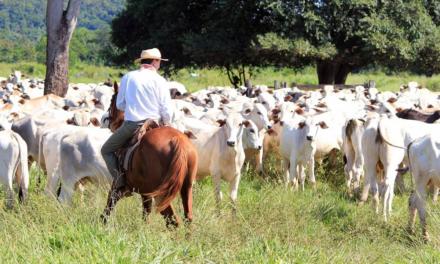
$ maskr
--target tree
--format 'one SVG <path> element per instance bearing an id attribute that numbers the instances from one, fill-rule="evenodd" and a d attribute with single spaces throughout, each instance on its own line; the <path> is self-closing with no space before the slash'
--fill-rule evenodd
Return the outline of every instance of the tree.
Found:
<path id="1" fill-rule="evenodd" d="M 81 0 L 68 0 L 66 9 L 64 9 L 64 0 L 48 0 L 47 4 L 46 17 L 47 38 L 46 59 L 46 73 L 44 94 L 48 94 L 52 93 L 63 97 L 67 94 L 68 82 L 69 49 L 69 44 L 74 30 L 76 26 L 80 8 Z"/>
<path id="2" fill-rule="evenodd" d="M 438 41 L 440 22 L 440 1 L 430 0 L 407 1 L 403 0 L 238 0 L 205 0 L 201 1 L 189 0 L 166 0 L 162 1 L 146 0 L 128 0 L 126 8 L 112 23 L 112 40 L 121 51 L 120 62 L 130 62 L 137 57 L 141 49 L 158 46 L 166 56 L 172 59 L 171 66 L 177 68 L 193 65 L 203 67 L 219 66 L 224 68 L 235 85 L 242 83 L 248 77 L 245 69 L 257 65 L 287 66 L 296 68 L 315 64 L 320 84 L 344 84 L 349 73 L 370 66 L 381 66 L 393 70 L 406 70 L 429 75 L 440 72 L 440 59 L 429 54 L 440 54 L 440 45 Z"/>
<path id="3" fill-rule="evenodd" d="M 366 0 L 316 0 L 312 1 L 302 0 L 289 1 L 285 0 L 268 2 L 276 21 L 274 31 L 279 43 L 299 42 L 304 45 L 268 45 L 265 35 L 261 38 L 262 42 L 257 44 L 264 52 L 276 54 L 290 54 L 290 58 L 282 62 L 288 65 L 293 63 L 291 58 L 295 58 L 294 64 L 310 61 L 314 61 L 317 69 L 319 84 L 344 84 L 350 71 L 361 69 L 369 65 L 381 65 L 393 70 L 410 70 L 426 74 L 432 74 L 438 72 L 439 64 L 421 68 L 415 64 L 424 61 L 439 61 L 428 56 L 431 51 L 438 55 L 439 47 L 435 40 L 436 30 L 435 21 L 439 21 L 440 7 L 438 1 L 426 0 L 422 1 Z"/>
<path id="4" fill-rule="evenodd" d="M 128 0 L 126 8 L 112 23 L 112 39 L 115 45 L 123 51 L 120 57 L 122 63 L 131 63 L 139 54 L 142 49 L 157 46 L 165 56 L 171 59 L 168 68 L 179 68 L 187 66 L 212 67 L 219 66 L 225 69 L 232 83 L 242 85 L 247 76 L 246 67 L 257 63 L 252 53 L 251 45 L 259 34 L 266 32 L 269 28 L 264 18 L 270 16 L 257 0 L 246 1 L 228 0 L 219 1 L 209 0 L 200 1 L 190 0 L 169 0 L 165 1 L 143 0 Z"/>

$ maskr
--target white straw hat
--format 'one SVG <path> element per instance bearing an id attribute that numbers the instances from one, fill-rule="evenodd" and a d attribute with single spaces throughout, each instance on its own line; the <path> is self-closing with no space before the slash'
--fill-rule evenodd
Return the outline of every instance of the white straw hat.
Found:
<path id="1" fill-rule="evenodd" d="M 164 61 L 168 61 L 168 59 L 163 59 L 161 56 L 161 54 L 159 50 L 160 49 L 155 48 L 151 49 L 143 50 L 141 53 L 140 58 L 136 59 L 135 62 L 136 63 L 140 62 L 143 59 L 156 59 Z"/>

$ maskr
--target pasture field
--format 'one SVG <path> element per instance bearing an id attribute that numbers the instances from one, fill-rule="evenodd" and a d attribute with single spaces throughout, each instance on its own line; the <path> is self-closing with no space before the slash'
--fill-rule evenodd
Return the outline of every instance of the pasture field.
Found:
<path id="1" fill-rule="evenodd" d="M 431 77 L 402 73 L 388 75 L 381 71 L 366 71 L 358 73 L 350 74 L 347 80 L 347 84 L 361 84 L 374 79 L 379 90 L 397 91 L 401 84 L 405 84 L 411 81 L 416 81 L 434 91 L 440 91 L 440 75 L 435 75 Z M 278 68 L 269 67 L 254 69 L 252 78 L 251 79 L 253 84 L 263 84 L 273 86 L 274 80 L 285 81 L 289 84 L 293 82 L 300 84 L 318 84 L 317 76 L 314 68 L 309 67 L 302 70 L 296 70 L 285 68 Z M 191 69 L 187 68 L 179 71 L 171 76 L 171 79 L 183 83 L 189 91 L 194 91 L 214 85 L 221 86 L 230 86 L 226 73 L 219 69 Z M 95 83 L 104 81 L 108 78 L 119 81 L 121 76 L 130 69 L 121 69 L 108 67 L 79 64 L 69 69 L 70 82 L 77 83 Z M 0 76 L 6 77 L 14 70 L 19 70 L 28 75 L 44 79 L 45 73 L 45 65 L 29 62 L 21 62 L 23 63 L 12 64 L 0 63 Z M 190 73 L 195 73 L 198 77 L 193 77 Z"/>
<path id="2" fill-rule="evenodd" d="M 190 229 L 181 227 L 174 231 L 167 230 L 160 215 L 153 212 L 147 224 L 142 220 L 140 197 L 135 195 L 119 202 L 107 226 L 100 223 L 99 216 L 105 206 L 106 188 L 89 187 L 82 202 L 77 193 L 72 207 L 63 207 L 53 199 L 44 195 L 42 188 L 35 186 L 37 171 L 32 168 L 30 197 L 27 203 L 8 211 L 4 207 L 4 192 L 0 193 L 1 202 L 0 209 L 0 263 L 7 263 L 438 263 L 440 259 L 440 206 L 428 201 L 428 225 L 432 241 L 427 244 L 423 243 L 418 222 L 416 235 L 409 235 L 406 230 L 408 216 L 407 203 L 409 191 L 396 196 L 391 219 L 388 223 L 384 222 L 381 215 L 376 215 L 372 210 L 370 203 L 360 206 L 345 194 L 343 183 L 344 179 L 341 162 L 334 170 L 325 162 L 317 167 L 317 190 L 306 185 L 306 190 L 295 192 L 285 187 L 280 181 L 280 174 L 273 160 L 269 160 L 268 176 L 264 179 L 249 170 L 243 174 L 239 189 L 237 216 L 233 216 L 227 198 L 223 201 L 220 215 L 216 208 L 211 178 L 196 182 L 194 194 L 194 221 Z M 180 197 L 173 202 L 182 217 Z M 224 195 L 228 186 L 223 186 Z M 410 182 L 406 176 L 408 189 Z"/>

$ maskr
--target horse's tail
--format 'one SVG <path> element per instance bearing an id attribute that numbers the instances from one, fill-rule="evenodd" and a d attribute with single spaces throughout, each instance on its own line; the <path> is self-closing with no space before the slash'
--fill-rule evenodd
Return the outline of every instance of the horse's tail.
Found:
<path id="1" fill-rule="evenodd" d="M 177 194 L 181 189 L 184 181 L 187 174 L 188 166 L 188 154 L 186 150 L 184 145 L 184 141 L 178 136 L 176 136 L 171 139 L 171 147 L 173 156 L 168 169 L 166 176 L 161 184 L 156 191 L 148 194 L 150 196 L 163 196 L 161 200 L 157 205 L 157 209 L 159 212 L 163 210 L 168 207 Z"/>

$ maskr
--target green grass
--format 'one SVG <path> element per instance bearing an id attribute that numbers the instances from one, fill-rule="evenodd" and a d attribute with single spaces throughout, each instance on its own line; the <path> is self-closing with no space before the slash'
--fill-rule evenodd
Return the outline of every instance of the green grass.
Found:
<path id="1" fill-rule="evenodd" d="M 440 91 L 440 75 L 429 77 L 404 73 L 388 75 L 380 71 L 367 71 L 359 73 L 350 74 L 347 80 L 347 84 L 362 84 L 370 80 L 375 80 L 378 88 L 382 90 L 397 91 L 401 84 L 405 84 L 411 81 L 416 81 L 430 89 L 436 91 Z M 287 68 L 283 68 L 279 69 L 271 67 L 255 69 L 251 78 L 253 84 L 264 84 L 269 86 L 273 86 L 275 80 L 286 82 L 290 85 L 293 82 L 299 84 L 317 84 L 318 82 L 315 69 L 310 67 L 299 71 Z M 209 69 L 188 69 L 179 70 L 171 79 L 181 82 L 187 87 L 189 91 L 194 91 L 211 86 L 231 86 L 225 72 L 217 68 Z M 130 69 L 122 69 L 90 65 L 79 64 L 71 68 L 69 74 L 70 81 L 74 83 L 86 83 L 101 82 L 108 79 L 119 80 L 121 76 Z M 45 70 L 45 66 L 40 64 L 29 62 L 21 62 L 23 63 L 12 64 L 0 63 L 0 76 L 6 77 L 14 70 L 20 70 L 28 76 L 35 77 L 44 78 Z M 192 77 L 190 73 L 196 73 L 199 77 Z"/>
<path id="2" fill-rule="evenodd" d="M 63 207 L 51 198 L 45 196 L 35 185 L 35 170 L 32 171 L 32 184 L 28 203 L 9 210 L 0 205 L 0 262 L 5 263 L 196 263 L 407 263 L 437 263 L 440 258 L 440 207 L 430 202 L 428 223 L 432 242 L 426 244 L 422 242 L 419 225 L 415 236 L 408 235 L 405 229 L 408 217 L 407 206 L 408 193 L 397 195 L 393 204 L 394 209 L 390 222 L 385 223 L 380 216 L 374 214 L 370 205 L 358 206 L 354 200 L 347 197 L 342 184 L 343 178 L 340 165 L 337 170 L 329 170 L 326 165 L 317 168 L 318 189 L 312 190 L 308 185 L 304 192 L 294 192 L 275 180 L 264 180 L 251 172 L 244 173 L 239 189 L 238 208 L 237 216 L 233 216 L 227 198 L 223 201 L 220 215 L 216 210 L 213 187 L 209 178 L 196 183 L 194 193 L 194 221 L 190 230 L 184 227 L 171 232 L 165 228 L 164 221 L 157 213 L 153 213 L 147 224 L 141 218 L 141 202 L 138 196 L 127 198 L 119 202 L 107 225 L 102 225 L 98 218 L 105 205 L 106 193 L 103 187 L 99 188 L 89 186 L 82 204 L 77 193 L 72 207 Z M 182 217 L 180 198 L 173 201 Z M 269 172 L 279 175 L 277 169 L 270 165 Z M 3 200 L 4 193 L 0 193 L 0 199 Z M 225 184 L 223 190 L 228 190 Z"/>

